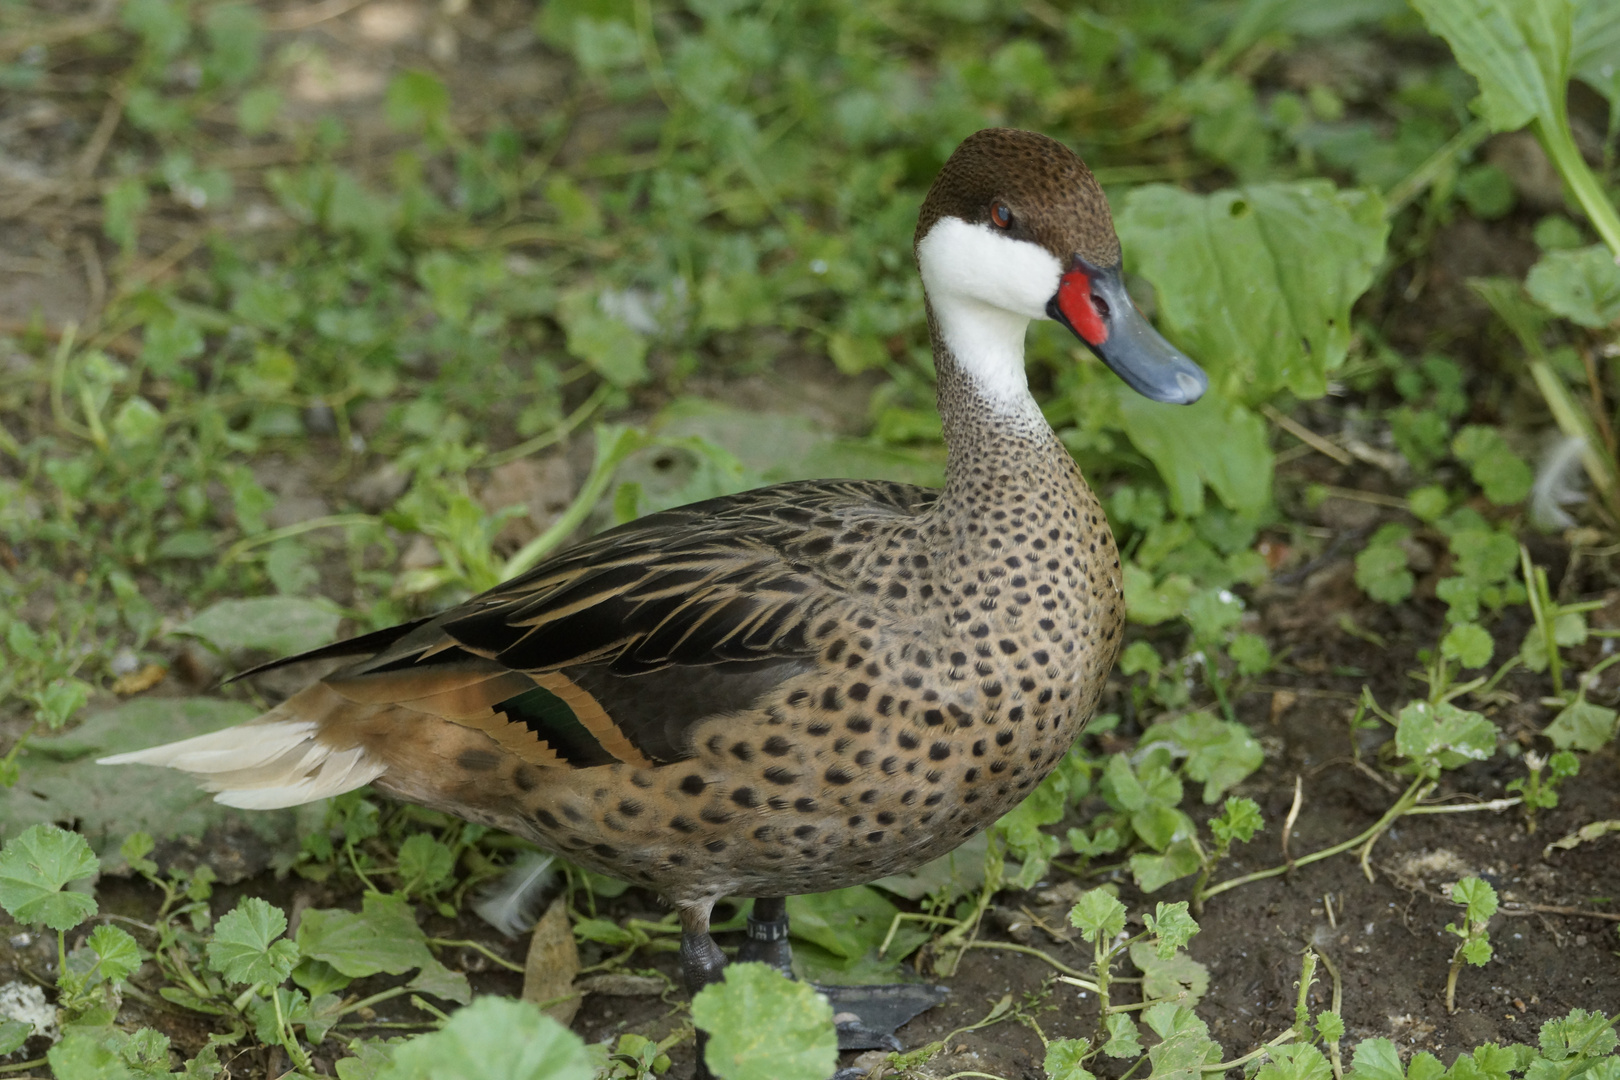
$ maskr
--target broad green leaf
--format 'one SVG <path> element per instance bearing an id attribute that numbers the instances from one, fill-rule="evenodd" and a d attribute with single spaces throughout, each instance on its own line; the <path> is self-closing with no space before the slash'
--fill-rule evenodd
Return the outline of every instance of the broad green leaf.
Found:
<path id="1" fill-rule="evenodd" d="M 454 869 L 455 856 L 449 847 L 429 834 L 415 832 L 400 845 L 398 860 L 399 875 L 402 882 L 414 890 L 430 890 L 448 880 Z"/>
<path id="2" fill-rule="evenodd" d="M 383 973 L 396 975 L 437 963 L 427 945 L 409 902 L 401 896 L 366 893 L 360 914 L 335 908 L 307 910 L 300 919 L 296 940 L 301 956 L 329 964 L 344 976 L 359 978 Z"/>
<path id="3" fill-rule="evenodd" d="M 1164 1001 L 1143 1010 L 1142 1019 L 1162 1040 L 1148 1051 L 1153 1066 L 1151 1076 L 1160 1080 L 1203 1080 L 1202 1066 L 1221 1060 L 1221 1048 L 1210 1038 L 1207 1025 L 1186 1004 Z"/>
<path id="4" fill-rule="evenodd" d="M 38 824 L 27 829 L 0 848 L 0 904 L 18 923 L 42 924 L 54 930 L 65 931 L 78 925 L 97 911 L 95 899 L 87 894 L 60 891 L 70 882 L 97 874 L 100 865 L 84 837 L 53 825 Z"/>
<path id="5" fill-rule="evenodd" d="M 1356 1046 L 1353 1055 L 1351 1068 L 1347 1075 L 1348 1080 L 1405 1080 L 1405 1073 L 1399 1054 L 1393 1042 L 1386 1038 L 1378 1037 L 1361 1040 Z"/>
<path id="6" fill-rule="evenodd" d="M 558 303 L 558 316 L 566 332 L 568 351 L 591 366 L 598 374 L 615 386 L 630 387 L 643 382 L 649 377 L 645 362 L 648 345 L 647 339 L 623 320 L 603 310 L 597 289 L 583 288 L 566 292 Z"/>
<path id="7" fill-rule="evenodd" d="M 1494 642 L 1487 630 L 1475 623 L 1462 623 L 1451 627 L 1440 642 L 1441 654 L 1447 658 L 1458 661 L 1464 668 L 1480 668 L 1489 663 L 1494 651 Z"/>
<path id="8" fill-rule="evenodd" d="M 814 943 L 836 956 L 852 960 L 874 953 L 884 940 L 899 909 L 879 892 L 869 886 L 857 886 L 830 892 L 789 897 L 788 910 L 793 937 Z M 885 955 L 898 962 L 926 941 L 932 935 L 912 923 L 902 923 Z"/>
<path id="9" fill-rule="evenodd" d="M 395 75 L 388 88 L 386 98 L 386 114 L 390 126 L 403 131 L 424 131 L 431 135 L 442 135 L 449 123 L 450 95 L 444 84 L 429 72 L 418 70 L 407 70 Z"/>
<path id="10" fill-rule="evenodd" d="M 279 909 L 259 897 L 245 897 L 214 926 L 214 939 L 207 945 L 208 965 L 234 984 L 276 984 L 286 979 L 300 958 L 297 944 L 281 937 L 287 927 L 286 915 Z"/>
<path id="11" fill-rule="evenodd" d="M 1134 1021 L 1127 1013 L 1113 1013 L 1106 1018 L 1105 1025 L 1109 1037 L 1101 1049 L 1105 1055 L 1118 1059 L 1128 1059 L 1138 1057 L 1144 1052 L 1140 1039 L 1140 1033 Z"/>
<path id="12" fill-rule="evenodd" d="M 1151 893 L 1164 886 L 1198 871 L 1202 862 L 1198 848 L 1190 837 L 1178 840 L 1166 847 L 1162 854 L 1139 853 L 1130 857 L 1129 865 L 1138 886 L 1143 892 Z"/>
<path id="13" fill-rule="evenodd" d="M 1459 64 L 1479 81 L 1481 113 L 1496 131 L 1516 130 L 1536 118 L 1558 118 L 1564 114 L 1563 99 L 1569 72 L 1572 5 L 1566 0 L 1411 0 L 1431 30 L 1448 41 Z"/>
<path id="14" fill-rule="evenodd" d="M 101 975 L 107 980 L 115 983 L 125 978 L 139 968 L 142 961 L 141 951 L 133 936 L 120 928 L 106 923 L 95 928 L 88 937 L 88 943 L 99 959 Z"/>
<path id="15" fill-rule="evenodd" d="M 1548 1021 L 1539 1030 L 1539 1041 L 1543 1055 L 1553 1061 L 1563 1061 L 1576 1054 L 1587 1057 L 1598 1057 L 1612 1054 L 1617 1046 L 1617 1036 L 1614 1028 L 1603 1014 L 1575 1008 L 1563 1017 Z"/>
<path id="16" fill-rule="evenodd" d="M 118 1053 L 106 1046 L 98 1039 L 86 1033 L 75 1032 L 68 1035 L 48 1051 L 47 1058 L 56 1080 L 136 1080 L 136 1075 L 124 1062 Z"/>
<path id="17" fill-rule="evenodd" d="M 1082 894 L 1069 913 L 1069 922 L 1080 930 L 1086 942 L 1096 942 L 1100 933 L 1104 940 L 1110 940 L 1124 928 L 1127 909 L 1113 894 L 1101 887 Z"/>
<path id="18" fill-rule="evenodd" d="M 21 1048 L 34 1032 L 33 1024 L 19 1020 L 0 1020 L 0 1058 L 8 1055 Z"/>
<path id="19" fill-rule="evenodd" d="M 1572 33 L 1572 53 L 1570 66 L 1573 74 L 1606 96 L 1613 107 L 1620 102 L 1620 7 L 1608 0 L 1576 0 Z"/>
<path id="20" fill-rule="evenodd" d="M 1143 991 L 1146 999 L 1160 998 L 1172 1000 L 1189 1008 L 1195 1007 L 1208 990 L 1210 979 L 1209 968 L 1182 952 L 1166 958 L 1160 956 L 1153 942 L 1142 941 L 1130 946 L 1130 958 L 1143 975 Z"/>
<path id="21" fill-rule="evenodd" d="M 1355 560 L 1355 583 L 1371 598 L 1385 604 L 1398 604 L 1410 595 L 1415 585 L 1415 578 L 1408 567 L 1408 556 L 1401 542 L 1410 536 L 1410 530 L 1404 526 L 1391 523 L 1381 526 Z"/>
<path id="22" fill-rule="evenodd" d="M 1543 732 L 1561 750 L 1596 751 L 1608 743 L 1615 735 L 1617 710 L 1588 702 L 1582 694 L 1558 714 Z"/>
<path id="23" fill-rule="evenodd" d="M 1042 1068 L 1049 1080 L 1095 1080 L 1094 1074 L 1084 1068 L 1083 1062 L 1090 1049 L 1090 1040 L 1083 1038 L 1051 1039 L 1047 1045 Z"/>
<path id="24" fill-rule="evenodd" d="M 1265 425 L 1258 415 L 1213 388 L 1198 402 L 1189 406 L 1157 404 L 1122 386 L 1118 389 L 1120 411 L 1129 440 L 1153 463 L 1167 487 L 1172 508 L 1179 514 L 1193 516 L 1203 512 L 1203 490 L 1206 482 L 1225 506 L 1240 513 L 1254 513 L 1265 506 L 1270 497 L 1273 458 Z"/>
<path id="25" fill-rule="evenodd" d="M 435 958 L 431 963 L 423 965 L 407 985 L 412 990 L 464 1005 L 470 1003 L 473 998 L 471 987 L 466 975 L 447 968 Z"/>
<path id="26" fill-rule="evenodd" d="M 1337 189 L 1325 180 L 1256 185 L 1199 196 L 1168 185 L 1146 185 L 1129 192 L 1117 221 L 1127 260 L 1154 285 L 1166 330 L 1180 347 L 1210 371 L 1215 392 L 1229 402 L 1258 403 L 1286 388 L 1303 398 L 1317 398 L 1327 391 L 1327 374 L 1343 363 L 1351 338 L 1350 307 L 1368 286 L 1383 255 L 1388 228 L 1380 197 L 1366 192 Z M 1233 433 L 1223 428 L 1218 441 L 1187 440 L 1204 454 L 1217 447 L 1224 458 Z M 1171 427 L 1184 437 L 1188 434 L 1178 419 Z"/>
<path id="27" fill-rule="evenodd" d="M 1488 921 L 1498 910 L 1498 897 L 1493 887 L 1486 882 L 1476 877 L 1466 877 L 1456 882 L 1452 892 L 1452 900 L 1465 907 L 1467 920 L 1480 925 Z"/>
<path id="28" fill-rule="evenodd" d="M 1342 1039 L 1345 1030 L 1344 1021 L 1338 1013 L 1329 1011 L 1318 1014 L 1316 1018 L 1315 1027 L 1322 1040 L 1330 1044 L 1338 1042 Z"/>
<path id="29" fill-rule="evenodd" d="M 1146 748 L 1157 742 L 1168 742 L 1187 754 L 1183 770 L 1187 778 L 1204 783 L 1202 797 L 1206 805 L 1215 803 L 1227 791 L 1257 770 L 1264 761 L 1264 752 L 1248 728 L 1242 724 L 1224 721 L 1206 712 L 1195 712 L 1166 723 L 1156 723 L 1140 738 L 1139 747 Z"/>
<path id="30" fill-rule="evenodd" d="M 1176 573 L 1156 581 L 1152 572 L 1141 567 L 1135 562 L 1129 562 L 1123 568 L 1123 583 L 1128 619 L 1142 625 L 1156 625 L 1181 615 L 1197 587 L 1188 575 Z"/>
<path id="31" fill-rule="evenodd" d="M 1482 425 L 1471 425 L 1463 428 L 1453 440 L 1452 448 L 1457 458 L 1467 464 L 1473 477 L 1490 501 L 1498 505 L 1509 505 L 1520 502 L 1529 495 L 1535 477 L 1528 465 L 1509 446 L 1498 430 Z"/>
<path id="32" fill-rule="evenodd" d="M 582 1039 L 530 1003 L 495 997 L 482 997 L 455 1013 L 441 1030 L 414 1038 L 393 1048 L 391 1060 L 375 1071 L 376 1080 L 590 1080 L 594 1074 Z"/>
<path id="33" fill-rule="evenodd" d="M 341 613 L 328 601 L 300 597 L 279 596 L 218 601 L 178 627 L 175 632 L 197 636 L 226 655 L 248 648 L 282 654 L 298 652 L 330 643 L 336 635 Z"/>
<path id="34" fill-rule="evenodd" d="M 1432 705 L 1422 700 L 1406 705 L 1399 713 L 1395 740 L 1398 753 L 1412 761 L 1424 772 L 1432 775 L 1440 769 L 1454 768 L 1468 760 L 1485 760 L 1495 752 L 1497 732 L 1495 725 L 1481 714 L 1461 709 L 1448 703 Z"/>
<path id="35" fill-rule="evenodd" d="M 1602 328 L 1620 320 L 1620 269 L 1606 245 L 1598 244 L 1576 249 L 1549 252 L 1532 268 L 1526 280 L 1527 289 L 1536 300 L 1553 312 L 1585 327 Z"/>
<path id="36" fill-rule="evenodd" d="M 1286 1044 L 1268 1049 L 1269 1059 L 1258 1071 L 1255 1080 L 1329 1080 L 1334 1075 L 1323 1053 L 1315 1047 L 1307 1044 Z"/>
<path id="37" fill-rule="evenodd" d="M 836 1069 L 837 1041 L 831 1004 L 813 986 L 793 981 L 766 964 L 744 963 L 727 966 L 724 981 L 705 987 L 692 999 L 692 1023 L 710 1033 L 705 1059 L 719 1080 L 824 1080 Z"/>

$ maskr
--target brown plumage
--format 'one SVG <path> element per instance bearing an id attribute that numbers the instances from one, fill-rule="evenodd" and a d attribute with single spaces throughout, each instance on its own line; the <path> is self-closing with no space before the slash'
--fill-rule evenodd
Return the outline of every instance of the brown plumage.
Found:
<path id="1" fill-rule="evenodd" d="M 1064 754 L 1091 714 L 1120 646 L 1123 610 L 1118 555 L 1099 504 L 1022 384 L 1022 331 L 1072 265 L 1117 272 L 1119 248 L 1101 191 L 1078 157 L 1046 137 L 998 128 L 967 139 L 928 194 L 915 236 L 926 285 L 948 459 L 945 490 L 842 480 L 777 485 L 653 515 L 597 536 L 521 576 L 440 615 L 305 654 L 353 660 L 253 723 L 114 760 L 176 765 L 200 773 L 226 802 L 283 806 L 371 782 L 390 794 L 514 832 L 587 867 L 658 890 L 681 908 L 689 940 L 682 954 L 693 989 L 719 972 L 706 924 L 712 903 L 726 895 L 769 897 L 839 888 L 908 869 L 949 851 L 1019 803 Z M 1153 335 L 1128 303 L 1101 310 L 1125 332 Z M 1006 228 L 988 218 L 996 201 L 1012 214 Z M 1133 352 L 1110 363 L 1152 365 Z"/>

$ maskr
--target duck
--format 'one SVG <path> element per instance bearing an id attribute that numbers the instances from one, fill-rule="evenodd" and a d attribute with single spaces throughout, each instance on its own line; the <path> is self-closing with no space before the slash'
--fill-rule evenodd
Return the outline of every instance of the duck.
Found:
<path id="1" fill-rule="evenodd" d="M 1103 191 L 1079 155 L 1042 133 L 994 127 L 971 134 L 951 153 L 922 203 L 912 244 L 924 291 L 947 458 L 943 490 L 849 478 L 782 483 L 655 513 L 596 535 L 491 590 L 441 612 L 277 661 L 256 671 L 320 659 L 338 666 L 256 719 L 212 733 L 100 761 L 165 766 L 195 775 L 225 805 L 264 809 L 304 804 L 370 784 L 390 796 L 510 832 L 583 867 L 656 891 L 679 912 L 681 978 L 691 994 L 722 977 L 727 960 L 709 932 L 713 908 L 723 897 L 755 898 L 740 958 L 789 965 L 785 897 L 849 887 L 913 869 L 952 850 L 1014 808 L 1060 762 L 1094 711 L 1123 640 L 1120 558 L 1101 505 L 1030 393 L 1023 354 L 1027 325 L 1046 318 L 1062 324 L 1134 390 L 1159 403 L 1192 404 L 1207 390 L 1206 373 L 1156 331 L 1127 294 L 1118 239 Z"/>

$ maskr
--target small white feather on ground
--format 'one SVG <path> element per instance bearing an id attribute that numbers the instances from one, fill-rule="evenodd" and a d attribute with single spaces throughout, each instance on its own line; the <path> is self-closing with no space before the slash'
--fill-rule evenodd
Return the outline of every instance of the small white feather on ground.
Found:
<path id="1" fill-rule="evenodd" d="M 480 894 L 473 910 L 487 923 L 507 936 L 516 938 L 532 929 L 540 913 L 542 901 L 549 887 L 556 878 L 555 855 L 527 851 L 518 856 L 501 877 Z"/>

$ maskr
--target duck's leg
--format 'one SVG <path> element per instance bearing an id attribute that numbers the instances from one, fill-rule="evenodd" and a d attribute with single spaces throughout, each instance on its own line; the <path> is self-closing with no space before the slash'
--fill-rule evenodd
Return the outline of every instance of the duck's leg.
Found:
<path id="1" fill-rule="evenodd" d="M 682 980 L 690 996 L 694 996 L 705 987 L 722 979 L 726 958 L 710 934 L 710 919 L 714 902 L 713 898 L 678 906 L 682 935 L 679 955 Z M 692 1080 L 713 1080 L 705 1059 L 708 1034 L 700 1029 L 696 1033 L 696 1063 Z"/>
<path id="2" fill-rule="evenodd" d="M 793 978 L 791 949 L 789 941 L 789 924 L 784 897 L 755 898 L 747 920 L 746 937 L 737 954 L 737 961 L 762 962 L 776 967 L 789 977 Z"/>

